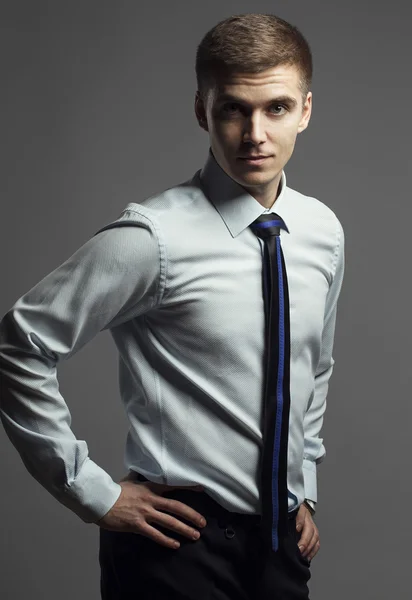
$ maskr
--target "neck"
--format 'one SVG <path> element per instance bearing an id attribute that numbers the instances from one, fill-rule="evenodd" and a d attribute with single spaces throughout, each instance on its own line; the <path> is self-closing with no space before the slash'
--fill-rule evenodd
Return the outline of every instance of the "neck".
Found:
<path id="1" fill-rule="evenodd" d="M 281 191 L 281 171 L 276 179 L 269 188 L 265 186 L 260 188 L 258 186 L 250 187 L 243 186 L 263 207 L 267 209 L 271 208 L 274 203 L 278 197 Z"/>

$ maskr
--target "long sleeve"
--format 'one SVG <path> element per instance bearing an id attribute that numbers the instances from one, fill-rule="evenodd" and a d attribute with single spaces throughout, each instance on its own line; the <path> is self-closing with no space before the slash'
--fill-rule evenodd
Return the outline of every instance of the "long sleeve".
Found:
<path id="1" fill-rule="evenodd" d="M 0 324 L 0 416 L 7 435 L 19 453 L 28 472 L 60 502 L 72 510 L 85 522 L 95 522 L 111 508 L 120 495 L 121 487 L 101 468 L 89 458 L 86 440 L 77 440 L 71 429 L 71 416 L 67 405 L 59 391 L 56 368 L 59 362 L 72 356 L 102 330 L 109 329 L 149 310 L 156 302 L 159 289 L 159 244 L 146 219 L 136 226 L 111 228 L 92 237 L 69 258 L 20 298 L 4 316 Z M 137 218 L 124 214 L 124 219 Z"/>
<path id="2" fill-rule="evenodd" d="M 332 270 L 333 276 L 326 299 L 321 345 L 320 357 L 315 374 L 313 391 L 304 420 L 304 455 L 303 466 L 305 498 L 317 502 L 317 478 L 316 467 L 325 458 L 326 451 L 320 433 L 323 424 L 323 420 L 326 407 L 329 382 L 335 362 L 332 355 L 333 349 L 338 300 L 344 275 L 344 234 L 341 224 L 337 220 L 337 241 L 333 257 Z"/>

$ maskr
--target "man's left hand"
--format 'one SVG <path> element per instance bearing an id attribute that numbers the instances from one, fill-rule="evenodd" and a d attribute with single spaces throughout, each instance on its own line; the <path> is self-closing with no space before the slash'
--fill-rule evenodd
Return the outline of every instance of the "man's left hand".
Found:
<path id="1" fill-rule="evenodd" d="M 309 509 L 302 503 L 299 509 L 296 519 L 296 529 L 302 533 L 298 544 L 303 556 L 310 560 L 316 555 L 320 547 L 319 532 L 313 520 Z"/>

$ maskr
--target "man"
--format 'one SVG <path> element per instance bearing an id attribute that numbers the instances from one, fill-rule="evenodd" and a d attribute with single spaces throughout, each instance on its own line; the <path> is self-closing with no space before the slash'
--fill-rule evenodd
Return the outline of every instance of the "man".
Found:
<path id="1" fill-rule="evenodd" d="M 312 105 L 312 61 L 309 45 L 297 29 L 276 16 L 248 14 L 227 18 L 207 33 L 198 48 L 196 64 L 198 87 L 194 106 L 199 126 L 208 133 L 210 146 L 206 164 L 190 180 L 151 197 L 128 204 L 116 220 L 102 228 L 68 259 L 16 302 L 3 319 L 0 327 L 1 413 L 3 425 L 31 474 L 81 519 L 100 525 L 101 594 L 104 600 L 179 598 L 237 600 L 276 598 L 294 600 L 308 598 L 310 562 L 320 549 L 319 532 L 313 520 L 316 497 L 316 467 L 326 454 L 320 435 L 333 362 L 332 353 L 337 304 L 344 271 L 344 234 L 338 218 L 325 204 L 288 187 L 283 169 L 292 155 L 297 135 L 308 126 Z M 56 364 L 79 350 L 101 330 L 109 329 L 119 350 L 120 390 L 130 423 L 124 460 L 129 473 L 118 484 L 89 458 L 86 442 L 77 440 L 70 428 L 70 413 L 57 387 Z M 273 374 L 275 370 L 278 384 L 275 397 Z M 261 232 L 270 226 L 268 237 Z"/>

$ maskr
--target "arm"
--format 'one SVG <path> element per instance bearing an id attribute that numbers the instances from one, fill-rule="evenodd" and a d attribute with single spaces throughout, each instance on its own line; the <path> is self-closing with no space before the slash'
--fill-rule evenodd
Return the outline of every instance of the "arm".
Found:
<path id="1" fill-rule="evenodd" d="M 56 369 L 58 362 L 74 355 L 100 331 L 116 326 L 148 310 L 155 304 L 159 290 L 159 244 L 148 224 L 148 219 L 135 213 L 125 213 L 124 219 L 134 219 L 134 226 L 113 228 L 99 233 L 90 239 L 67 260 L 21 297 L 5 315 L 0 323 L 0 416 L 7 435 L 17 450 L 30 474 L 60 502 L 72 510 L 86 522 L 96 521 L 110 509 L 119 497 L 121 488 L 108 474 L 89 458 L 87 442 L 76 439 L 71 429 L 71 414 L 59 390 Z"/>
<path id="2" fill-rule="evenodd" d="M 341 225 L 338 220 L 337 243 L 335 249 L 332 267 L 333 278 L 326 298 L 320 357 L 315 374 L 313 393 L 304 418 L 304 451 L 303 470 L 304 476 L 305 498 L 317 502 L 317 490 L 316 467 L 323 459 L 326 453 L 323 441 L 319 436 L 322 427 L 327 397 L 329 382 L 335 362 L 332 355 L 337 311 L 337 304 L 342 284 L 344 272 L 344 233 Z"/>

